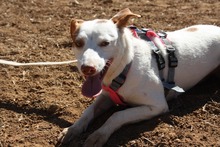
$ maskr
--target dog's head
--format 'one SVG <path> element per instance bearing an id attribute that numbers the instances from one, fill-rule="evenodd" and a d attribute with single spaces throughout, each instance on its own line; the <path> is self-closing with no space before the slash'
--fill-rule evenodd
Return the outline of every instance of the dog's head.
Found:
<path id="1" fill-rule="evenodd" d="M 82 91 L 85 96 L 92 97 L 101 90 L 101 82 L 111 63 L 112 63 L 123 54 L 123 53 L 119 47 L 121 43 L 119 41 L 120 36 L 123 29 L 127 24 L 130 18 L 135 16 L 140 18 L 140 15 L 134 14 L 128 9 L 124 9 L 108 20 L 106 19 L 97 19 L 89 21 L 85 21 L 77 19 L 71 21 L 70 31 L 73 42 L 73 49 L 76 57 L 78 61 L 77 65 L 79 70 L 87 79 L 83 86 Z"/>

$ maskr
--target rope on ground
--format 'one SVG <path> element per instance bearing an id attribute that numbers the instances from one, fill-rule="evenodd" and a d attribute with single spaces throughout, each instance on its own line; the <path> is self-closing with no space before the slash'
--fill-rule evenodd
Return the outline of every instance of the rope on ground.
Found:
<path id="1" fill-rule="evenodd" d="M 37 66 L 52 65 L 56 65 L 67 64 L 76 63 L 77 61 L 78 60 L 73 60 L 58 62 L 40 62 L 26 63 L 21 63 L 12 61 L 4 60 L 0 59 L 0 64 L 8 65 L 17 66 Z"/>

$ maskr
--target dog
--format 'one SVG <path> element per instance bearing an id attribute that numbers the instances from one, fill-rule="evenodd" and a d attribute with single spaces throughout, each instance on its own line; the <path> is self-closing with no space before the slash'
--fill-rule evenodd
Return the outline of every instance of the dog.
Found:
<path id="1" fill-rule="evenodd" d="M 132 12 L 127 8 L 118 13 L 110 19 L 98 19 L 87 21 L 76 19 L 72 19 L 71 24 L 70 31 L 73 42 L 73 50 L 78 61 L 77 66 L 81 74 L 87 78 L 82 88 L 82 93 L 89 97 L 97 97 L 94 103 L 86 109 L 79 120 L 69 127 L 64 129 L 59 136 L 57 141 L 61 144 L 67 144 L 74 138 L 86 130 L 90 122 L 101 114 L 115 105 L 114 101 L 110 97 L 112 96 L 108 89 L 114 79 L 123 72 L 125 68 L 129 65 L 129 69 L 126 74 L 126 79 L 121 87 L 117 91 L 123 102 L 130 106 L 129 108 L 115 113 L 98 129 L 88 137 L 84 144 L 85 147 L 92 147 L 90 146 L 100 147 L 104 145 L 112 133 L 124 125 L 150 119 L 161 114 L 168 112 L 167 98 L 164 92 L 164 86 L 159 74 L 157 62 L 148 42 L 142 39 L 135 37 L 127 26 L 130 19 L 134 17 L 142 17 Z M 175 76 L 174 78 L 175 84 L 186 90 L 190 89 L 220 65 L 220 28 L 212 25 L 197 25 L 171 32 L 167 32 L 167 37 L 176 49 L 175 54 L 178 60 L 178 65 L 175 69 Z M 161 53 L 167 63 L 168 54 L 165 47 L 161 47 Z M 163 69 L 164 77 L 168 76 L 169 67 L 167 66 Z"/>

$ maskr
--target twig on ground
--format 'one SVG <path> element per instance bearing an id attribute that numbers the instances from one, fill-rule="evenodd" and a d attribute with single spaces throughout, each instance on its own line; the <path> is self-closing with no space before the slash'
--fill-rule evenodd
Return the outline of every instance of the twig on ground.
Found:
<path id="1" fill-rule="evenodd" d="M 147 141 L 153 145 L 155 145 L 155 143 L 149 139 L 145 137 L 142 138 Z"/>
<path id="2" fill-rule="evenodd" d="M 219 128 L 219 126 L 213 124 L 207 121 L 203 121 L 206 123 L 204 124 L 207 124 L 213 127 Z"/>
<path id="3" fill-rule="evenodd" d="M 205 104 L 202 108 L 203 113 L 204 112 L 207 112 L 206 107 L 207 104 Z"/>

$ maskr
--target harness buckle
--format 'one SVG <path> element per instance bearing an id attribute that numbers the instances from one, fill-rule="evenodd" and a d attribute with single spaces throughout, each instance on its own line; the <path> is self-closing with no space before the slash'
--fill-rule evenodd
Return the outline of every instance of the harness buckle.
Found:
<path id="1" fill-rule="evenodd" d="M 176 49 L 171 45 L 166 45 L 166 49 L 168 53 L 174 53 Z"/>
<path id="2" fill-rule="evenodd" d="M 151 29 L 143 28 L 141 30 L 146 33 L 146 32 L 150 30 Z"/>
<path id="3" fill-rule="evenodd" d="M 173 68 L 177 67 L 178 63 L 178 60 L 176 56 L 175 55 L 175 51 L 176 49 L 171 45 L 166 45 L 166 49 L 168 54 L 169 67 Z"/>
<path id="4" fill-rule="evenodd" d="M 115 91 L 117 91 L 124 83 L 126 79 L 126 76 L 122 74 L 121 74 L 113 80 L 111 85 L 109 86 Z"/>
<path id="5" fill-rule="evenodd" d="M 163 38 L 167 38 L 167 33 L 163 31 L 161 31 L 157 33 L 159 37 L 165 39 Z"/>
<path id="6" fill-rule="evenodd" d="M 117 83 L 122 84 L 125 82 L 126 78 L 126 76 L 122 74 L 119 75 L 119 76 L 114 79 L 114 81 L 117 81 Z"/>
<path id="7" fill-rule="evenodd" d="M 157 61 L 158 69 L 161 70 L 165 68 L 165 61 L 162 55 L 160 50 L 154 50 L 155 56 Z"/>
<path id="8" fill-rule="evenodd" d="M 178 60 L 174 53 L 175 52 L 170 52 L 168 56 L 169 63 L 169 67 L 175 68 L 175 66 L 176 68 L 178 64 Z"/>

